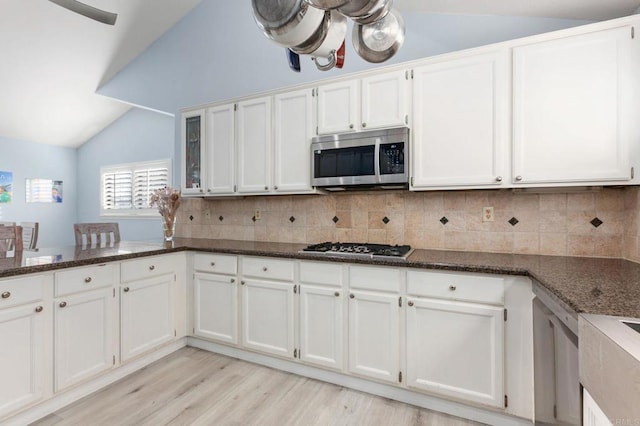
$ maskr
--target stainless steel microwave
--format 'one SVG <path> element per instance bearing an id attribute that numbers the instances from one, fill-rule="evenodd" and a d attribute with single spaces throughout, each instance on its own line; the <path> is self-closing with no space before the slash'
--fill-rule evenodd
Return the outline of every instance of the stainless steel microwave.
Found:
<path id="1" fill-rule="evenodd" d="M 328 189 L 357 189 L 361 187 L 395 188 L 408 186 L 409 129 L 405 127 L 314 137 L 312 141 L 312 185 Z"/>

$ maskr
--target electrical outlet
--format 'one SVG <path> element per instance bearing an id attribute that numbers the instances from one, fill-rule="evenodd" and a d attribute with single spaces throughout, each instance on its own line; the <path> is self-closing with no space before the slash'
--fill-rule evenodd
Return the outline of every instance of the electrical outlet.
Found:
<path id="1" fill-rule="evenodd" d="M 255 210 L 254 215 L 254 216 L 256 220 L 260 220 L 261 218 L 261 214 L 260 210 Z"/>
<path id="2" fill-rule="evenodd" d="M 485 222 L 493 222 L 494 220 L 494 207 L 483 207 L 482 214 L 482 221 Z"/>
<path id="3" fill-rule="evenodd" d="M 204 212 L 204 216 L 207 220 L 208 219 L 211 217 L 211 211 L 210 209 L 206 209 Z"/>

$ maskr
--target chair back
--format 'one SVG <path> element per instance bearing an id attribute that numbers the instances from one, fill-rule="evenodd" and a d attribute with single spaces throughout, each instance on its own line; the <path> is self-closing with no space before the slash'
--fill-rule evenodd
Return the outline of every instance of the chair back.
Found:
<path id="1" fill-rule="evenodd" d="M 36 249 L 39 230 L 39 222 L 21 222 L 20 225 L 22 228 L 23 245 L 25 249 L 33 250 Z"/>
<path id="2" fill-rule="evenodd" d="M 105 223 L 80 223 L 74 224 L 75 243 L 80 246 L 83 245 L 90 246 L 94 244 L 99 245 L 103 243 L 109 244 L 112 243 L 116 243 L 120 241 L 119 225 L 116 222 L 110 223 L 103 222 Z"/>
<path id="3" fill-rule="evenodd" d="M 13 250 L 16 252 L 23 252 L 22 227 L 18 226 L 0 226 L 0 252 L 2 257 L 6 257 L 6 252 Z"/>

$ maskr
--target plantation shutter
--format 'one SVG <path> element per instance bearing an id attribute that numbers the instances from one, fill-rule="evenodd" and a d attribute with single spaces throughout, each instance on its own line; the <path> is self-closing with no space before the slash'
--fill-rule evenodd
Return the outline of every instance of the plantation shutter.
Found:
<path id="1" fill-rule="evenodd" d="M 104 174 L 104 184 L 103 193 L 104 195 L 103 206 L 105 210 L 126 209 L 132 209 L 132 195 L 133 173 L 129 171 L 121 171 L 123 172 L 108 173 Z"/>
<path id="2" fill-rule="evenodd" d="M 149 203 L 150 195 L 155 191 L 167 187 L 169 183 L 169 170 L 166 168 L 151 168 L 153 169 L 137 170 L 134 173 L 133 204 L 135 209 L 145 209 L 150 208 Z"/>

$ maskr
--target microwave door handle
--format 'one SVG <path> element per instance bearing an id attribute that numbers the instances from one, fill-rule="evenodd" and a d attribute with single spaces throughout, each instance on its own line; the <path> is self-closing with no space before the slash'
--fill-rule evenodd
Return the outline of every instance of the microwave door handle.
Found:
<path id="1" fill-rule="evenodd" d="M 376 138 L 375 140 L 374 159 L 374 163 L 375 179 L 376 183 L 381 183 L 380 164 L 380 138 Z"/>

